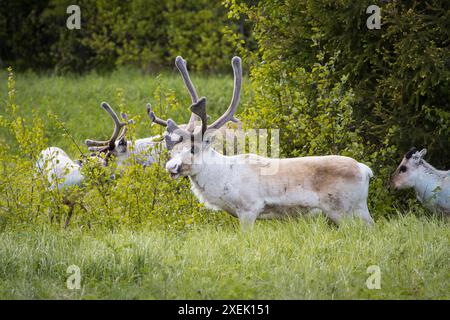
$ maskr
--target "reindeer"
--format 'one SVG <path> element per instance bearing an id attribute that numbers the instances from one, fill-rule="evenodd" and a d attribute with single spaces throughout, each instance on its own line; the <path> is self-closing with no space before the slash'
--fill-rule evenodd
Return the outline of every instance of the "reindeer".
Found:
<path id="1" fill-rule="evenodd" d="M 49 147 L 42 151 L 39 156 L 36 165 L 39 172 L 46 176 L 50 190 L 56 189 L 64 192 L 63 203 L 69 206 L 69 212 L 65 224 L 66 228 L 69 223 L 77 200 L 71 197 L 71 192 L 66 189 L 72 186 L 82 186 L 84 178 L 82 171 L 82 167 L 87 157 L 74 161 L 63 150 L 57 147 Z M 94 153 L 90 155 L 90 158 L 104 166 L 108 165 L 109 158 L 113 155 L 119 157 L 123 156 L 125 149 L 122 144 L 127 129 L 126 125 L 133 122 L 129 120 L 126 114 L 122 114 L 122 118 L 127 122 L 121 122 L 118 118 L 116 114 L 105 101 L 101 105 L 103 109 L 107 111 L 112 118 L 115 124 L 113 135 L 108 141 L 104 141 L 105 145 L 95 148 Z M 81 203 L 79 204 L 85 209 Z"/>
<path id="2" fill-rule="evenodd" d="M 57 147 L 49 147 L 42 151 L 39 156 L 36 166 L 40 172 L 47 176 L 47 180 L 50 185 L 50 191 L 56 188 L 59 190 L 69 186 L 77 185 L 81 185 L 83 178 L 81 171 L 81 163 L 78 161 L 74 161 L 61 149 Z"/>
<path id="3" fill-rule="evenodd" d="M 36 165 L 40 172 L 47 174 L 47 179 L 50 184 L 50 189 L 61 189 L 69 186 L 82 184 L 83 176 L 81 168 L 86 158 L 74 161 L 61 149 L 57 147 L 49 147 L 41 152 Z M 91 147 L 90 151 L 96 151 L 89 156 L 94 159 L 104 166 L 108 165 L 108 161 L 111 156 L 122 158 L 126 152 L 126 147 L 123 142 L 127 129 L 127 125 L 134 122 L 129 120 L 126 114 L 122 113 L 122 118 L 127 122 L 121 122 L 112 108 L 105 101 L 100 105 L 112 118 L 115 124 L 113 133 L 110 139 L 106 141 L 100 141 L 86 140 L 86 143 L 96 147 Z"/>
<path id="4" fill-rule="evenodd" d="M 233 57 L 232 64 L 234 75 L 234 88 L 231 102 L 224 114 L 211 124 L 207 125 L 206 106 L 206 98 L 203 97 L 191 105 L 190 110 L 201 119 L 201 127 L 179 127 L 171 118 L 166 121 L 157 118 L 153 112 L 148 115 L 156 123 L 166 127 L 164 138 L 171 157 L 166 164 L 166 170 L 174 180 L 183 175 L 189 177 L 193 192 L 199 200 L 212 209 L 225 211 L 239 219 L 243 229 L 251 229 L 257 218 L 275 218 L 300 214 L 302 208 L 315 211 L 319 209 L 329 218 L 337 224 L 346 216 L 356 216 L 362 218 L 367 224 L 373 224 L 367 205 L 369 181 L 373 175 L 370 168 L 352 158 L 334 155 L 279 159 L 271 159 L 252 154 L 244 154 L 232 156 L 222 155 L 211 148 L 214 138 L 214 133 L 228 122 L 239 121 L 234 117 L 239 101 L 242 79 L 241 58 Z"/>
<path id="5" fill-rule="evenodd" d="M 414 188 L 418 200 L 428 209 L 432 211 L 446 214 L 450 214 L 450 171 L 437 170 L 423 159 L 427 152 L 426 148 L 419 151 L 413 146 L 405 155 L 391 179 L 391 186 L 396 189 Z"/>
<path id="6" fill-rule="evenodd" d="M 121 116 L 125 122 L 120 121 L 117 115 L 111 107 L 106 102 L 102 102 L 101 106 L 113 120 L 114 124 L 114 129 L 112 137 L 108 140 L 104 141 L 87 139 L 85 141 L 89 151 L 94 152 L 94 154 L 105 154 L 105 161 L 104 165 L 107 165 L 112 155 L 114 157 L 118 167 L 122 166 L 129 157 L 130 155 L 130 148 L 131 142 L 126 140 L 126 134 L 128 127 L 127 125 L 134 123 L 133 120 L 129 120 L 127 115 L 121 112 Z M 136 152 L 140 151 L 143 143 L 136 144 Z M 148 162 L 143 161 L 144 164 Z M 140 140 L 146 140 L 145 138 Z"/>

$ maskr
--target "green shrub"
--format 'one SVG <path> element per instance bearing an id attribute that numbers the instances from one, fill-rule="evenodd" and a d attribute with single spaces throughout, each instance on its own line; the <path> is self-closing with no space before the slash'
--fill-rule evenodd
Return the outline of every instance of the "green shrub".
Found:
<path id="1" fill-rule="evenodd" d="M 191 67 L 198 70 L 217 71 L 227 70 L 229 60 L 234 51 L 229 39 L 230 33 L 240 31 L 239 24 L 227 19 L 227 11 L 219 1 L 188 1 L 170 0 L 166 1 L 146 0 L 114 1 L 98 0 L 81 0 L 76 3 L 81 8 L 81 29 L 70 30 L 66 28 L 66 21 L 69 16 L 66 12 L 67 7 L 73 3 L 69 0 L 48 0 L 38 4 L 28 1 L 20 1 L 1 6 L 0 11 L 0 27 L 0 58 L 8 65 L 13 65 L 19 69 L 53 69 L 59 72 L 83 72 L 94 69 L 101 71 L 108 71 L 119 65 L 136 66 L 147 72 L 157 71 L 163 67 L 172 66 L 174 57 L 181 54 L 189 59 Z"/>
<path id="2" fill-rule="evenodd" d="M 138 164 L 134 158 L 130 158 L 130 165 L 122 168 L 116 168 L 113 161 L 109 167 L 101 167 L 97 161 L 87 159 L 82 169 L 84 176 L 83 185 L 61 189 L 51 189 L 46 178 L 38 172 L 35 164 L 41 151 L 48 146 L 48 141 L 45 137 L 43 122 L 35 112 L 27 118 L 21 116 L 20 107 L 16 102 L 16 92 L 12 69 L 9 69 L 7 106 L 0 118 L 0 169 L 2 173 L 0 177 L 0 229 L 32 224 L 48 224 L 62 227 L 85 228 L 104 228 L 114 230 L 123 226 L 135 229 L 146 227 L 173 230 L 190 228 L 198 222 L 230 223 L 231 219 L 226 219 L 227 215 L 213 214 L 196 201 L 190 190 L 190 185 L 187 179 L 172 181 L 164 170 L 163 162 L 166 156 L 162 157 L 160 162 L 145 168 Z M 155 100 L 161 103 L 155 106 L 160 111 L 170 104 L 172 108 L 179 105 L 173 92 L 167 92 L 159 85 L 155 92 Z M 58 124 L 55 134 L 64 135 L 66 140 L 72 138 L 65 124 L 54 115 L 50 115 L 50 119 Z M 117 90 L 117 100 L 124 104 L 119 107 L 125 109 L 127 102 L 121 90 Z M 135 132 L 132 126 L 127 134 L 130 140 L 134 138 Z"/>
<path id="3" fill-rule="evenodd" d="M 246 18 L 253 26 L 253 35 L 258 45 L 258 50 L 246 52 L 247 63 L 251 63 L 251 77 L 254 97 L 246 107 L 246 119 L 250 125 L 277 127 L 281 129 L 281 145 L 284 156 L 328 154 L 335 153 L 352 156 L 372 167 L 376 177 L 371 184 L 371 207 L 381 214 L 392 212 L 392 207 L 399 204 L 387 189 L 389 177 L 404 154 L 412 145 L 427 146 L 430 150 L 430 162 L 440 167 L 448 164 L 449 152 L 449 78 L 448 21 L 448 5 L 441 1 L 419 2 L 402 2 L 394 1 L 382 4 L 382 30 L 368 30 L 366 26 L 366 9 L 371 2 L 315 0 L 307 1 L 281 1 L 239 2 L 229 0 L 227 4 L 233 17 L 239 19 Z"/>
<path id="4" fill-rule="evenodd" d="M 229 62 L 234 51 L 232 44 L 228 42 L 227 35 L 224 28 L 230 24 L 227 19 L 226 9 L 217 2 L 205 0 L 200 1 L 196 0 L 183 1 L 177 0 L 167 2 L 167 10 L 164 14 L 167 25 L 168 47 L 168 56 L 172 58 L 178 55 L 182 55 L 188 58 L 194 69 L 203 70 L 228 70 Z M 169 58 L 168 63 L 173 63 Z"/>

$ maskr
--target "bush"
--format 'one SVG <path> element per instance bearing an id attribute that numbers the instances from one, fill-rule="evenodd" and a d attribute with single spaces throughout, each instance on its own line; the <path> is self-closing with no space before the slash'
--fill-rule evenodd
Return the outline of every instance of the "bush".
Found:
<path id="1" fill-rule="evenodd" d="M 247 2 L 227 1 L 232 17 L 240 19 L 244 16 L 253 26 L 253 35 L 258 45 L 258 51 L 246 51 L 247 62 L 252 64 L 251 75 L 254 98 L 246 108 L 246 120 L 252 125 L 277 127 L 281 129 L 281 144 L 284 156 L 328 154 L 335 153 L 352 156 L 372 167 L 377 178 L 371 184 L 371 206 L 381 213 L 393 212 L 391 208 L 397 203 L 387 189 L 389 177 L 404 154 L 412 145 L 427 146 L 430 150 L 430 162 L 439 167 L 448 164 L 449 150 L 449 68 L 445 67 L 449 60 L 448 39 L 448 5 L 440 1 L 420 2 L 403 2 L 393 1 L 382 5 L 382 30 L 367 30 L 366 23 L 368 2 L 315 0 L 307 1 L 275 1 L 267 0 L 254 4 Z"/>
<path id="2" fill-rule="evenodd" d="M 6 11 L 0 10 L 0 26 L 7 26 L 4 31 L 0 27 L 0 57 L 7 64 L 21 69 L 47 69 L 52 68 L 59 72 L 75 71 L 82 72 L 93 69 L 104 71 L 110 70 L 119 65 L 134 65 L 145 71 L 154 71 L 167 66 L 173 66 L 174 56 L 181 54 L 189 59 L 191 67 L 198 70 L 217 71 L 227 70 L 228 64 L 234 50 L 228 39 L 230 31 L 237 32 L 239 24 L 228 20 L 226 10 L 218 1 L 182 1 L 176 0 L 162 1 L 150 0 L 114 1 L 98 0 L 94 1 L 82 0 L 77 2 L 81 10 L 81 30 L 70 30 L 66 29 L 67 7 L 73 3 L 68 0 L 50 0 L 37 4 L 27 1 L 6 4 Z"/>

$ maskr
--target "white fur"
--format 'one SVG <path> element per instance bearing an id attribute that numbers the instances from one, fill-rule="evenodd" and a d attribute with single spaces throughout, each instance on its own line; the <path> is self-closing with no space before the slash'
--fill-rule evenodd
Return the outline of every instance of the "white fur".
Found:
<path id="1" fill-rule="evenodd" d="M 166 147 L 160 142 L 156 140 L 160 137 L 156 136 L 154 137 L 145 138 L 132 141 L 127 141 L 127 147 L 122 149 L 118 146 L 118 142 L 116 142 L 116 146 L 114 154 L 116 163 L 118 167 L 128 164 L 127 160 L 129 159 L 131 155 L 134 155 L 137 163 L 145 166 L 149 166 L 153 163 L 157 162 L 161 153 L 161 146 Z"/>
<path id="2" fill-rule="evenodd" d="M 50 184 L 50 189 L 54 189 L 56 187 L 59 189 L 70 186 L 76 185 L 80 185 L 83 179 L 83 176 L 81 172 L 81 166 L 73 161 L 69 157 L 62 149 L 55 147 L 49 147 L 41 152 L 36 165 L 39 171 L 43 174 L 47 176 L 47 179 Z"/>
<path id="3" fill-rule="evenodd" d="M 442 171 L 438 170 L 432 171 L 428 171 L 425 169 L 421 168 L 416 172 L 415 179 L 416 181 L 414 187 L 416 193 L 417 199 L 429 209 L 433 211 L 441 211 L 450 214 L 450 171 Z"/>
<path id="4" fill-rule="evenodd" d="M 414 188 L 417 198 L 424 206 L 430 210 L 450 214 L 450 171 L 437 170 L 423 159 L 423 157 L 426 153 L 426 149 L 422 149 L 420 152 L 416 152 L 409 158 L 404 157 L 392 178 L 392 184 L 396 189 Z M 406 171 L 401 171 L 402 167 L 406 168 Z"/>
<path id="5" fill-rule="evenodd" d="M 172 159 L 166 164 L 166 168 L 173 178 L 183 175 L 188 175 L 192 184 L 192 190 L 196 197 L 208 207 L 216 210 L 221 209 L 239 218 L 243 227 L 247 226 L 251 227 L 256 219 L 280 217 L 299 214 L 301 209 L 316 211 L 320 209 L 331 219 L 337 223 L 345 216 L 356 215 L 371 225 L 373 222 L 367 207 L 367 200 L 369 181 L 373 174 L 369 167 L 350 158 L 337 156 L 319 157 L 310 157 L 286 159 L 272 159 L 251 155 L 224 156 L 208 147 L 201 152 L 201 161 L 194 159 L 188 170 L 184 168 L 190 152 L 188 147 L 176 146 L 172 153 Z M 353 165 L 356 171 L 357 181 L 347 180 L 338 178 L 333 182 L 333 177 L 328 177 L 332 180 L 331 185 L 318 192 L 311 185 L 311 179 L 307 171 L 296 176 L 291 176 L 286 168 L 294 168 L 299 172 L 313 163 L 319 166 L 334 160 Z M 277 173 L 277 168 L 285 168 Z M 255 171 L 256 167 L 261 172 Z"/>

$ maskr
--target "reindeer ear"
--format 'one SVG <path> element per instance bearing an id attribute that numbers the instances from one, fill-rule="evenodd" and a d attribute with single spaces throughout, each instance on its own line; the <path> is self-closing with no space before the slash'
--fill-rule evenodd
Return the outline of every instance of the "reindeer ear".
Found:
<path id="1" fill-rule="evenodd" d="M 123 146 L 125 145 L 126 147 L 127 143 L 127 139 L 126 141 L 125 137 L 121 137 L 119 141 L 118 140 L 118 145 Z"/>
<path id="2" fill-rule="evenodd" d="M 174 143 L 171 138 L 169 134 L 165 134 L 167 135 L 164 135 L 164 139 L 166 144 L 166 147 L 169 151 L 173 149 Z"/>
<path id="3" fill-rule="evenodd" d="M 183 141 L 183 136 L 178 136 L 177 134 L 175 139 L 172 134 L 166 133 L 164 136 L 164 141 L 165 139 L 166 146 L 169 151 L 172 150 L 174 146 L 178 143 Z"/>
<path id="4" fill-rule="evenodd" d="M 427 151 L 425 148 L 420 151 L 416 151 L 412 156 L 412 160 L 416 163 L 419 163 L 425 155 Z"/>
<path id="5" fill-rule="evenodd" d="M 424 147 L 419 153 L 420 158 L 422 158 L 426 155 L 427 151 L 426 147 L 425 149 Z"/>
<path id="6" fill-rule="evenodd" d="M 168 119 L 167 122 L 167 130 L 169 133 L 173 133 L 174 131 L 178 129 L 178 127 L 175 122 L 171 119 Z"/>

